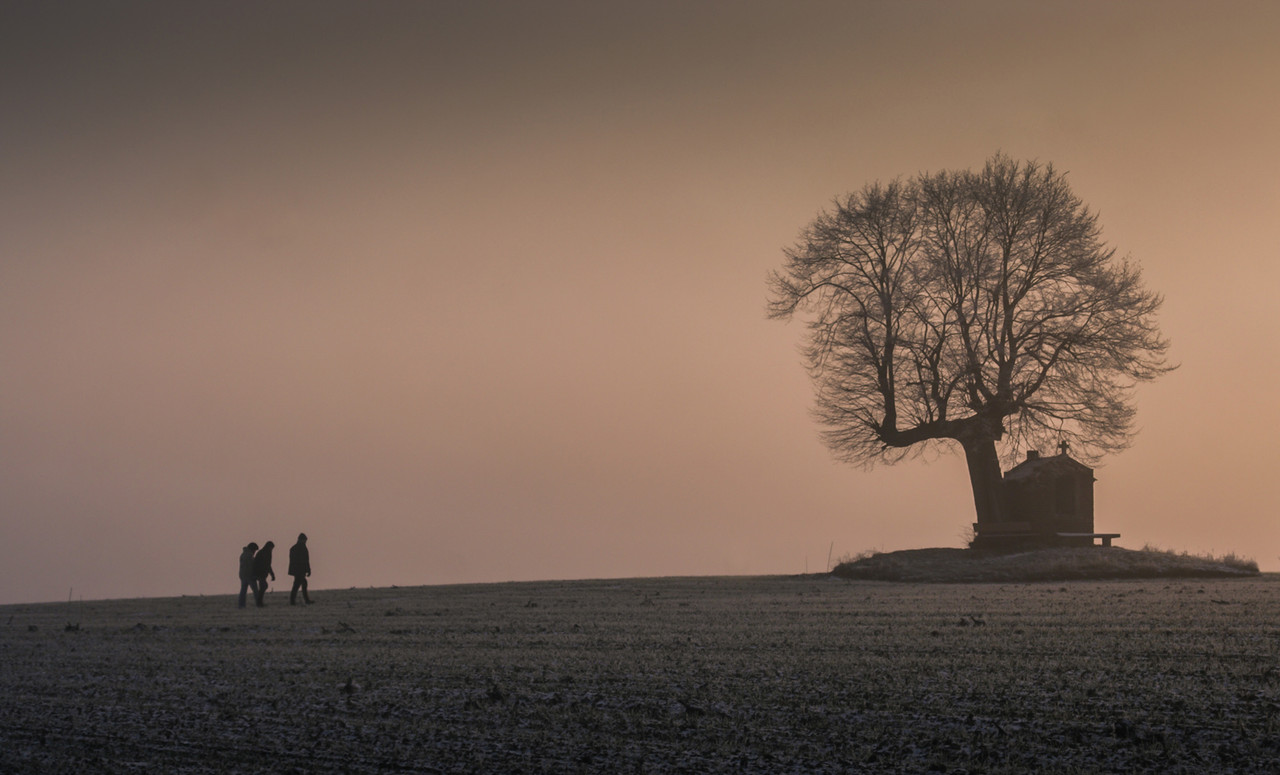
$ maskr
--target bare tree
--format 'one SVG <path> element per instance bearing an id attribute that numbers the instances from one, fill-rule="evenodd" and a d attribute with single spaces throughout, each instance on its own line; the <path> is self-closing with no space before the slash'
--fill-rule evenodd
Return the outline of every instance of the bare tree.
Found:
<path id="1" fill-rule="evenodd" d="M 825 442 L 840 459 L 864 465 L 898 460 L 955 441 L 965 451 L 979 523 L 1006 520 L 999 451 L 1011 459 L 1017 447 L 1069 442 L 1085 461 L 1127 446 L 1133 433 L 1132 387 L 1172 370 L 1165 357 L 1168 345 L 1154 323 L 1162 298 L 1144 288 L 1139 268 L 1103 243 L 1097 217 L 1086 208 L 1054 166 L 994 156 L 980 172 L 948 171 L 869 185 L 820 213 L 785 254 L 785 268 L 770 275 L 770 317 L 788 319 L 798 312 L 810 313 L 804 351 L 816 391 L 815 411 Z"/>

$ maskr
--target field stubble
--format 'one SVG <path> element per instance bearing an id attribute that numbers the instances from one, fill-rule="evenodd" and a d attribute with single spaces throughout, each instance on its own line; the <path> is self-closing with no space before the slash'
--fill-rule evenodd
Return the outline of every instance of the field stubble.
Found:
<path id="1" fill-rule="evenodd" d="M 1280 762 L 1280 578 L 1268 574 L 1249 579 L 928 585 L 846 581 L 824 576 L 610 580 L 327 591 L 313 607 L 289 607 L 276 592 L 265 609 L 236 610 L 232 596 L 0 606 L 0 771 L 11 772 L 797 772 L 1277 772 Z"/>

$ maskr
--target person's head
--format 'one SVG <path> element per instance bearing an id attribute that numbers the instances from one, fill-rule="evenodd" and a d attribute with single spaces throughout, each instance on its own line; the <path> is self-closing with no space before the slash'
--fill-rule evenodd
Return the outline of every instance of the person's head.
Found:
<path id="1" fill-rule="evenodd" d="M 298 542 L 301 543 L 306 543 L 307 539 L 307 537 L 305 533 L 300 533 L 298 537 Z"/>
<path id="2" fill-rule="evenodd" d="M 272 549 L 274 547 L 274 543 L 273 542 L 268 540 L 264 545 L 262 548 L 266 550 Z"/>
<path id="3" fill-rule="evenodd" d="M 256 552 L 259 547 L 255 542 L 251 542 L 247 545 L 246 549 L 252 552 Z"/>

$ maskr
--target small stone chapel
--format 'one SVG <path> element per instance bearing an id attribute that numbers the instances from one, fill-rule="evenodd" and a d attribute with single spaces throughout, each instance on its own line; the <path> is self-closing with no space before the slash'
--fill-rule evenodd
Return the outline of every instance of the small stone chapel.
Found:
<path id="1" fill-rule="evenodd" d="M 1101 539 L 1105 547 L 1119 534 L 1096 534 L 1094 527 L 1093 469 L 1072 458 L 1067 443 L 1063 442 L 1057 455 L 1043 456 L 1036 450 L 1028 450 L 1026 459 L 1005 473 L 1003 477 L 1009 521 L 974 524 L 975 537 L 972 545 L 976 548 L 990 548 L 1027 543 L 1057 545 L 1092 545 L 1095 539 Z"/>

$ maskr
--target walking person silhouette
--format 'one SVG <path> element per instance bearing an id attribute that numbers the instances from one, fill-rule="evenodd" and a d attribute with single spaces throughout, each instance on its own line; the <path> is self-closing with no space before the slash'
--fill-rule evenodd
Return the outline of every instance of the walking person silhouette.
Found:
<path id="1" fill-rule="evenodd" d="M 257 607 L 264 607 L 264 596 L 267 589 L 267 578 L 270 574 L 271 581 L 275 581 L 275 575 L 272 566 L 272 551 L 275 544 L 271 541 L 267 541 L 253 559 L 253 574 L 256 581 L 255 597 Z"/>
<path id="2" fill-rule="evenodd" d="M 311 572 L 309 561 L 309 551 L 307 547 L 307 537 L 305 533 L 300 533 L 296 544 L 290 548 L 288 574 L 293 577 L 293 583 L 290 595 L 290 604 L 295 606 L 297 593 L 301 590 L 305 605 L 311 603 L 307 590 L 307 578 Z"/>
<path id="3" fill-rule="evenodd" d="M 256 578 L 254 574 L 254 556 L 259 547 L 256 543 L 251 542 L 243 548 L 239 561 L 239 574 L 241 585 L 238 600 L 238 608 L 246 608 L 246 591 L 252 590 L 256 601 L 258 597 Z"/>

